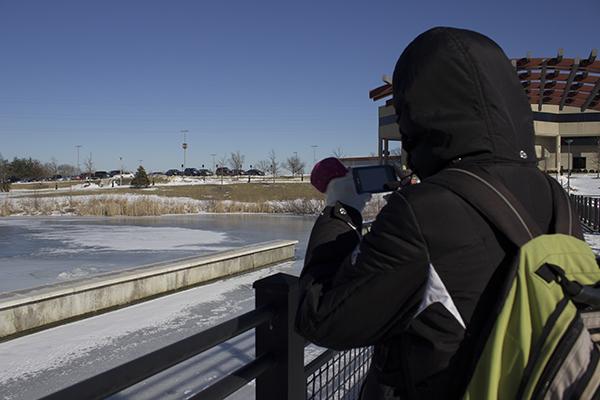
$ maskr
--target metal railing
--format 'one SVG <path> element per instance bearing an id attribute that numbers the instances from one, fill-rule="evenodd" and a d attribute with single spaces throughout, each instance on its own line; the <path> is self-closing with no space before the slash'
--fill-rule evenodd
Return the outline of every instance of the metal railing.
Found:
<path id="1" fill-rule="evenodd" d="M 338 352 L 331 350 L 326 351 L 306 366 L 305 370 L 306 378 L 306 400 L 320 400 L 324 399 L 347 400 L 359 398 L 361 386 L 369 367 L 372 355 L 372 348 L 368 347 Z"/>
<path id="2" fill-rule="evenodd" d="M 574 207 L 579 216 L 582 227 L 587 231 L 591 233 L 600 233 L 600 198 L 596 197 L 576 195 L 571 194 L 570 197 Z"/>
<path id="3" fill-rule="evenodd" d="M 294 331 L 294 322 L 299 300 L 298 278 L 287 274 L 279 273 L 254 282 L 255 296 L 255 309 L 235 318 L 77 383 L 44 397 L 46 399 L 100 399 L 110 396 L 244 333 L 255 328 L 255 356 L 253 360 L 196 393 L 185 398 L 209 400 L 225 398 L 255 380 L 256 400 L 357 399 L 361 384 L 370 363 L 371 348 L 357 349 L 339 352 L 328 350 L 305 366 L 304 361 L 305 340 Z"/>

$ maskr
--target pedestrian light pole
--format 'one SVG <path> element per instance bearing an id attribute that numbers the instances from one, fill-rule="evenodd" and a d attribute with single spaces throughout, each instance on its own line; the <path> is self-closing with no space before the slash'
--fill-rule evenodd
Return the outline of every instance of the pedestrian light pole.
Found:
<path id="1" fill-rule="evenodd" d="M 77 173 L 79 174 L 81 173 L 80 168 L 80 148 L 83 146 L 78 144 L 78 145 L 75 146 L 77 150 Z"/>
<path id="2" fill-rule="evenodd" d="M 318 147 L 318 145 L 313 145 L 309 146 L 312 147 L 313 151 L 313 168 L 316 163 L 316 150 Z"/>
<path id="3" fill-rule="evenodd" d="M 565 142 L 567 143 L 568 147 L 568 167 L 567 186 L 567 191 L 570 196 L 570 189 L 571 191 L 570 184 L 570 179 L 572 167 L 571 142 L 572 144 L 573 140 L 574 139 L 566 139 Z"/>
<path id="4" fill-rule="evenodd" d="M 216 153 L 212 153 L 210 154 L 212 157 L 212 171 L 213 173 L 217 172 L 215 170 L 215 161 Z"/>
<path id="5" fill-rule="evenodd" d="M 119 157 L 120 163 L 120 175 L 119 186 L 122 186 L 123 182 L 123 157 L 121 156 Z"/>
<path id="6" fill-rule="evenodd" d="M 185 169 L 186 167 L 186 155 L 188 146 L 187 139 L 187 133 L 190 132 L 186 129 L 179 132 L 183 133 L 183 141 L 182 145 L 183 153 L 183 160 L 182 169 Z"/>

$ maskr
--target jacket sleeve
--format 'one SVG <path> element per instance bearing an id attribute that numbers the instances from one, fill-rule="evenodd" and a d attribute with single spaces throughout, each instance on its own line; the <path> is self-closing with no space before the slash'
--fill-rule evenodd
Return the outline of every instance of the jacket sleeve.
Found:
<path id="1" fill-rule="evenodd" d="M 395 192 L 372 224 L 371 231 L 360 241 L 361 217 L 357 211 L 340 203 L 326 208 L 317 220 L 311 234 L 300 282 L 302 293 L 296 322 L 298 331 L 309 340 L 319 345 L 337 349 L 343 349 L 370 345 L 398 334 L 408 325 L 416 308 L 420 303 L 423 291 L 427 281 L 429 260 L 425 243 L 410 205 L 400 193 Z"/>

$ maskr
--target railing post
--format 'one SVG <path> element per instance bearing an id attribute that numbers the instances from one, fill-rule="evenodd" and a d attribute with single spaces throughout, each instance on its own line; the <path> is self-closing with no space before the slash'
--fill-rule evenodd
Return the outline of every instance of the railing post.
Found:
<path id="1" fill-rule="evenodd" d="M 294 322 L 299 299 L 298 278 L 287 274 L 279 273 L 254 282 L 256 307 L 274 306 L 275 316 L 271 324 L 264 324 L 256 329 L 256 358 L 269 353 L 274 358 L 276 365 L 256 379 L 256 400 L 304 400 L 306 396 L 306 385 L 304 373 L 304 339 L 294 331 Z"/>
<path id="2" fill-rule="evenodd" d="M 582 211 L 581 209 L 580 217 L 583 223 L 588 227 L 590 226 L 588 216 L 589 206 L 588 202 L 589 198 L 584 196 L 581 196 L 582 206 Z"/>
<path id="3" fill-rule="evenodd" d="M 594 202 L 594 231 L 597 232 L 600 228 L 600 212 L 599 199 L 595 197 Z"/>

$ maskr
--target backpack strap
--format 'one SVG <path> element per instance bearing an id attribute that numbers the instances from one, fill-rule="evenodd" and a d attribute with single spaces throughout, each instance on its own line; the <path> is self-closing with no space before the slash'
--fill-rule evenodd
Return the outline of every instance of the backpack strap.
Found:
<path id="1" fill-rule="evenodd" d="M 568 235 L 575 236 L 575 232 L 574 223 L 578 223 L 578 219 L 573 214 L 573 212 L 568 195 L 558 182 L 547 174 L 546 176 L 551 189 L 553 204 L 553 219 L 551 225 L 554 233 L 560 233 Z"/>
<path id="2" fill-rule="evenodd" d="M 425 182 L 442 186 L 454 193 L 476 209 L 493 225 L 498 229 L 516 246 L 520 247 L 532 239 L 542 234 L 541 230 L 521 204 L 499 180 L 488 173 L 480 169 L 475 172 L 471 169 L 447 168 L 439 173 L 426 179 Z M 564 223 L 563 218 L 560 223 Z"/>
<path id="3" fill-rule="evenodd" d="M 529 214 L 500 181 L 480 168 L 469 167 L 469 169 L 447 168 L 423 181 L 441 186 L 454 193 L 476 210 L 493 226 L 514 245 L 518 248 L 540 234 L 540 230 Z M 468 323 L 465 337 L 450 364 L 454 374 L 449 398 L 462 398 L 474 373 L 478 360 L 484 349 L 488 337 L 492 330 L 497 317 L 499 316 L 507 294 L 512 286 L 513 279 L 519 264 L 514 260 L 496 270 L 488 283 L 479 300 Z"/>

